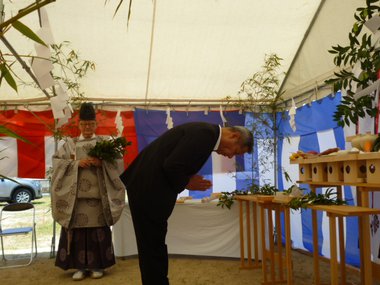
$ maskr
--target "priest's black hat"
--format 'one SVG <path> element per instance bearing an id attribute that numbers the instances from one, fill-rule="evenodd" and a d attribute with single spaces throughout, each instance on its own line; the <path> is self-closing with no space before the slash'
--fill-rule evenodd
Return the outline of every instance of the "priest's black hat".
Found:
<path id="1" fill-rule="evenodd" d="M 90 103 L 84 102 L 86 103 L 82 103 L 80 108 L 79 115 L 79 119 L 82 120 L 96 120 L 96 115 L 95 110 L 92 103 Z"/>

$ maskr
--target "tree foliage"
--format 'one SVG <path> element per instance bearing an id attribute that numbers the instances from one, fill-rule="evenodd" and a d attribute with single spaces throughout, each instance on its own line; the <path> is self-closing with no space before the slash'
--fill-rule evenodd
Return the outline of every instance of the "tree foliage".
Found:
<path id="1" fill-rule="evenodd" d="M 341 126 L 350 125 L 350 122 L 357 124 L 359 119 L 366 116 L 375 117 L 377 113 L 377 107 L 373 105 L 374 98 L 374 94 L 365 95 L 359 98 L 355 98 L 355 89 L 361 90 L 369 86 L 377 80 L 377 75 L 380 68 L 380 51 L 376 46 L 371 34 L 369 35 L 363 31 L 363 27 L 366 22 L 374 16 L 379 16 L 380 9 L 379 0 L 366 0 L 366 7 L 359 7 L 354 15 L 355 21 L 351 30 L 348 35 L 349 40 L 349 44 L 346 46 L 337 45 L 332 47 L 329 53 L 334 54 L 334 62 L 336 66 L 341 67 L 340 71 L 334 73 L 335 77 L 325 81 L 332 85 L 334 92 L 344 89 L 347 90 L 347 95 L 344 96 L 340 105 L 338 105 L 333 119 Z M 360 75 L 355 75 L 353 69 L 356 64 L 360 65 L 361 72 Z"/>

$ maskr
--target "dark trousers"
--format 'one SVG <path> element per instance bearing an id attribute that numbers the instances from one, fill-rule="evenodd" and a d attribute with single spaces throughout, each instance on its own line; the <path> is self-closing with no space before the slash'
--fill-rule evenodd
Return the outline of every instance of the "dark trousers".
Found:
<path id="1" fill-rule="evenodd" d="M 165 241 L 167 230 L 167 221 L 174 207 L 177 196 L 177 194 L 168 192 L 157 200 L 153 197 L 142 199 L 132 195 L 128 195 L 129 204 L 133 221 L 138 250 L 140 271 L 143 285 L 169 285 L 168 272 L 168 253 Z"/>
<path id="2" fill-rule="evenodd" d="M 68 232 L 65 228 L 61 228 L 61 232 L 58 249 L 55 265 L 65 270 L 70 269 L 82 269 L 80 270 L 89 269 L 96 270 L 108 268 L 115 264 L 115 258 L 113 250 L 111 229 L 107 226 L 102 227 L 90 228 L 78 228 L 72 229 L 72 235 L 71 242 L 68 238 Z M 70 253 L 68 250 L 70 247 Z"/>

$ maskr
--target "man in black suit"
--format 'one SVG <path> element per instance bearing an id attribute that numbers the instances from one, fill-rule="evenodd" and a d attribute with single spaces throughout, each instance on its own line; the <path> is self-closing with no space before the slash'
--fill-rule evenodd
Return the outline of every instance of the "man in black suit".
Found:
<path id="1" fill-rule="evenodd" d="M 168 255 L 165 240 L 167 229 L 167 221 L 175 205 L 178 193 L 186 189 L 204 191 L 212 186 L 210 181 L 197 174 L 210 155 L 214 151 L 221 155 L 231 158 L 235 155 L 240 155 L 252 151 L 253 143 L 253 138 L 249 130 L 243 127 L 220 127 L 216 125 L 200 122 L 194 122 L 181 125 L 170 129 L 146 147 L 120 177 L 127 189 L 128 199 L 135 231 L 138 250 L 141 275 L 143 285 L 168 285 Z"/>

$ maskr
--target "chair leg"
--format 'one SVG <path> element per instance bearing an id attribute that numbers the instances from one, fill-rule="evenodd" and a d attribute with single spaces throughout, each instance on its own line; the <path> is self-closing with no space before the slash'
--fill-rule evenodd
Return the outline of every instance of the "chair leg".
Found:
<path id="1" fill-rule="evenodd" d="M 34 239 L 35 253 L 34 257 L 38 256 L 37 255 L 37 241 L 36 234 L 36 230 L 34 227 L 33 236 L 34 234 Z"/>
<path id="2" fill-rule="evenodd" d="M 1 241 L 2 255 L 2 260 L 5 261 L 6 260 L 4 252 L 3 235 L 2 237 L 1 235 Z"/>

